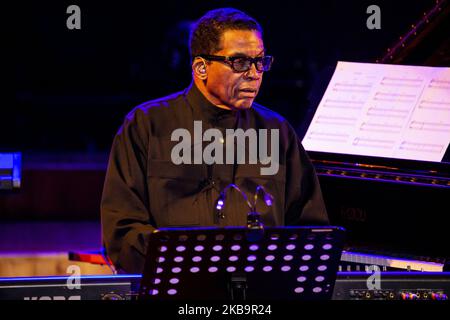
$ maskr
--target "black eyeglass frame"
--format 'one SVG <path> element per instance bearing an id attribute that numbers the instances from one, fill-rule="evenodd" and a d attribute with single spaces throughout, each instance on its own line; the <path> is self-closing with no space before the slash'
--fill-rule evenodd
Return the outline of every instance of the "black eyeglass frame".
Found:
<path id="1" fill-rule="evenodd" d="M 224 56 L 210 55 L 206 55 L 202 54 L 197 56 L 209 61 L 214 61 L 223 62 L 229 65 L 234 72 L 246 72 L 251 69 L 252 64 L 254 64 L 258 72 L 265 72 L 270 71 L 272 65 L 274 60 L 274 57 L 270 55 L 264 55 L 266 56 L 252 58 L 247 56 Z M 248 68 L 244 70 L 240 70 L 236 69 L 234 63 L 238 59 L 245 59 L 251 62 L 248 67 Z M 258 62 L 262 62 L 266 58 L 270 58 L 270 62 L 266 70 L 258 68 Z"/>

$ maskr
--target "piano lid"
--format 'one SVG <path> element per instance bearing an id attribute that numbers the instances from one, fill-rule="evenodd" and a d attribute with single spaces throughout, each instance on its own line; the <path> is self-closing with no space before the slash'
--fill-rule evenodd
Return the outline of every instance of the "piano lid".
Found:
<path id="1" fill-rule="evenodd" d="M 382 55 L 376 62 L 415 65 L 440 66 L 450 66 L 450 33 L 447 31 L 450 30 L 450 0 L 436 0 L 429 10 L 423 13 L 423 15 L 416 20 L 411 22 L 410 26 L 405 26 L 405 32 L 397 37 L 395 42 L 385 49 Z"/>

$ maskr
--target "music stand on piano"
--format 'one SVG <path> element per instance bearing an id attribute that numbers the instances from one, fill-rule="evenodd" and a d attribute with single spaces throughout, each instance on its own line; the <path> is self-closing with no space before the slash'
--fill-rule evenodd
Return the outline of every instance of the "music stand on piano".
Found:
<path id="1" fill-rule="evenodd" d="M 213 300 L 326 300 L 331 298 L 342 250 L 344 231 L 341 227 L 273 227 L 262 230 L 253 230 L 247 227 L 201 228 L 170 228 L 160 229 L 151 234 L 144 272 L 139 292 L 139 299 L 162 300 L 190 299 Z"/>

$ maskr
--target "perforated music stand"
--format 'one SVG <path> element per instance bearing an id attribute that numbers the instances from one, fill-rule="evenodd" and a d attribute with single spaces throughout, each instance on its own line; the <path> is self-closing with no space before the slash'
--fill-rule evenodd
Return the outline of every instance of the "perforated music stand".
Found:
<path id="1" fill-rule="evenodd" d="M 225 228 L 191 228 L 187 229 L 173 228 L 158 229 L 150 236 L 149 247 L 139 293 L 139 299 L 164 300 L 182 299 L 197 300 L 325 300 L 331 299 L 343 245 L 344 230 L 339 227 L 278 227 L 266 228 L 259 238 L 254 236 L 253 231 L 245 227 L 227 227 Z"/>

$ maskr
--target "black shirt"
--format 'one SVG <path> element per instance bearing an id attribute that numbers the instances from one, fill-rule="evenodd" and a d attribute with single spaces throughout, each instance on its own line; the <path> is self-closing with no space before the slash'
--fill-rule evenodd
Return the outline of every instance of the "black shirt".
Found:
<path id="1" fill-rule="evenodd" d="M 131 273 L 140 273 L 143 269 L 149 234 L 156 228 L 164 227 L 215 226 L 242 226 L 247 224 L 248 207 L 240 194 L 232 189 L 227 193 L 223 218 L 218 216 L 215 204 L 221 190 L 231 183 L 235 184 L 252 199 L 256 188 L 259 184 L 275 197 L 272 207 L 267 207 L 263 201 L 258 201 L 257 208 L 266 226 L 299 225 L 319 225 L 328 224 L 328 218 L 316 174 L 312 165 L 294 130 L 283 117 L 255 102 L 250 109 L 234 111 L 219 108 L 207 100 L 195 85 L 191 84 L 186 90 L 164 98 L 147 102 L 135 108 L 128 114 L 113 143 L 106 176 L 101 204 L 103 241 L 108 255 L 118 269 Z M 228 164 L 174 164 L 171 157 L 172 148 L 180 142 L 171 140 L 172 131 L 181 128 L 187 129 L 190 133 L 194 133 L 194 121 L 202 121 L 203 132 L 210 128 L 220 129 L 225 138 L 226 129 L 279 129 L 279 169 L 275 175 L 261 175 L 261 168 L 269 166 L 260 163 Z M 195 144 L 192 138 L 192 149 L 194 154 Z M 210 142 L 203 142 L 203 147 Z"/>

